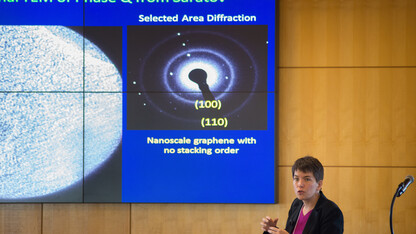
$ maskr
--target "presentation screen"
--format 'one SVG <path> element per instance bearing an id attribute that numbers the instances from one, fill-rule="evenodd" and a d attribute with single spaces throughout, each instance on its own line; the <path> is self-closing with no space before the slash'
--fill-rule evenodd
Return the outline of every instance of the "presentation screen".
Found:
<path id="1" fill-rule="evenodd" d="M 0 0 L 0 202 L 86 202 L 167 203 L 276 203 L 275 160 L 277 153 L 277 71 L 276 2 L 268 0 Z"/>

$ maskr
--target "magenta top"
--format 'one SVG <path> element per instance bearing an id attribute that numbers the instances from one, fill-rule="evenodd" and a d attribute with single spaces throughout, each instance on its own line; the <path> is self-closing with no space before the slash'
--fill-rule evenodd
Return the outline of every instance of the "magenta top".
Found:
<path id="1" fill-rule="evenodd" d="M 309 211 L 306 215 L 303 215 L 303 208 L 302 208 L 299 215 L 297 223 L 294 230 L 293 234 L 302 234 L 303 231 L 307 221 L 312 211 L 313 210 Z"/>

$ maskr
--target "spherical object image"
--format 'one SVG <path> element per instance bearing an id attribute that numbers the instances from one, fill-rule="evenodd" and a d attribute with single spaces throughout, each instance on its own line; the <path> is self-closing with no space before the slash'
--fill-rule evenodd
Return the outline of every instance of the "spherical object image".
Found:
<path id="1" fill-rule="evenodd" d="M 59 192 L 82 183 L 84 178 L 99 168 L 110 158 L 121 142 L 122 134 L 122 79 L 116 67 L 100 48 L 77 32 L 69 28 L 61 26 L 0 26 L 0 200 L 22 200 L 45 196 Z M 69 198 L 63 198 L 64 201 L 74 201 Z"/>

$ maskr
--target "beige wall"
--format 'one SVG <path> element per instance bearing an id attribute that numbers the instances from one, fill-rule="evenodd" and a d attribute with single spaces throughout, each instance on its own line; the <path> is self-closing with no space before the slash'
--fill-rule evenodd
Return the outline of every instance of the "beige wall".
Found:
<path id="1" fill-rule="evenodd" d="M 331 199 L 337 202 L 343 211 L 345 220 L 345 233 L 389 233 L 389 210 L 392 197 L 399 183 L 409 174 L 416 176 L 416 0 L 281 0 L 280 5 L 279 132 L 279 154 L 278 158 L 279 180 L 279 204 L 272 205 L 252 204 L 0 204 L 0 233 L 28 233 L 32 234 L 79 233 L 121 234 L 158 233 L 180 234 L 191 233 L 207 234 L 224 233 L 261 233 L 259 223 L 262 216 L 267 215 L 281 218 L 281 227 L 285 223 L 289 206 L 294 197 L 290 176 L 290 166 L 297 157 L 308 154 L 318 157 L 325 166 L 324 193 Z M 396 200 L 394 215 L 395 233 L 416 233 L 416 184 L 412 184 L 403 196 Z"/>

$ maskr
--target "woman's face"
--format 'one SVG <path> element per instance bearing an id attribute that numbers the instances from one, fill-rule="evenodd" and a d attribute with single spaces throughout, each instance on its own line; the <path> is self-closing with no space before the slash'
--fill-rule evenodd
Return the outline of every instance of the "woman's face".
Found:
<path id="1" fill-rule="evenodd" d="M 312 172 L 304 172 L 297 170 L 294 173 L 293 180 L 293 184 L 295 193 L 298 199 L 302 200 L 303 201 L 307 201 L 314 197 L 317 193 L 318 194 L 322 187 L 322 183 L 323 181 L 321 180 L 317 182 Z"/>

